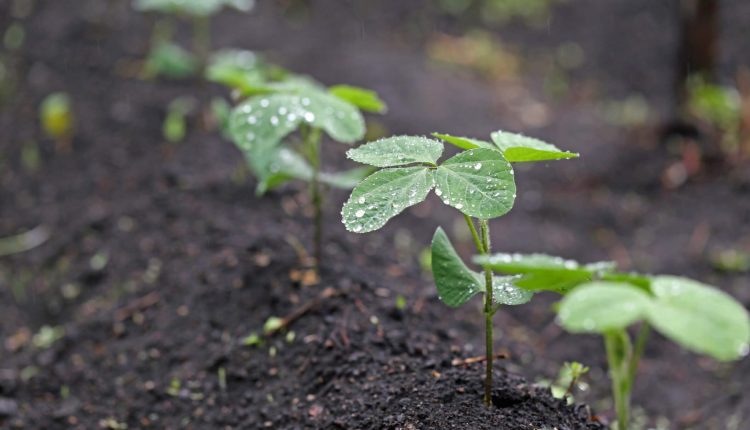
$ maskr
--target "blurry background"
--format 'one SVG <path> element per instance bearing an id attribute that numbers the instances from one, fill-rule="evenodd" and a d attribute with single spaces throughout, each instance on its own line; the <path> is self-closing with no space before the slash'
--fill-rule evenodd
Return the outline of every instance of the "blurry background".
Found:
<path id="1" fill-rule="evenodd" d="M 748 305 L 750 295 L 750 3 L 739 0 L 452 0 L 424 1 L 260 0 L 250 12 L 224 11 L 212 21 L 212 46 L 249 49 L 290 70 L 310 75 L 328 85 L 346 83 L 375 89 L 390 107 L 387 115 L 368 118 L 370 137 L 401 133 L 426 135 L 436 131 L 485 139 L 496 129 L 522 132 L 582 154 L 580 159 L 517 169 L 519 195 L 514 211 L 492 224 L 496 251 L 545 252 L 588 261 L 611 259 L 631 270 L 688 275 L 719 286 Z M 146 78 L 142 71 L 157 16 L 135 12 L 127 0 L 2 1 L 0 9 L 0 239 L 0 363 L 32 344 L 65 335 L 61 327 L 106 311 L 151 283 L 178 258 L 200 267 L 199 250 L 216 250 L 238 238 L 224 231 L 236 228 L 251 236 L 296 232 L 305 238 L 304 198 L 295 185 L 257 200 L 234 145 L 222 139 L 204 105 L 223 89 L 196 79 Z M 683 352 L 673 344 L 655 342 L 645 358 L 635 397 L 653 423 L 689 428 L 747 428 L 750 399 L 741 394 L 748 375 L 747 361 L 730 368 Z M 463 243 L 463 254 L 472 254 L 463 220 L 432 197 L 375 233 L 363 237 L 345 233 L 336 216 L 346 193 L 334 193 L 328 205 L 330 252 L 336 254 L 336 242 L 353 242 L 367 255 L 390 255 L 395 248 L 405 271 L 418 270 L 419 257 L 438 224 Z M 551 321 L 550 299 L 498 316 L 504 336 L 518 340 L 519 371 L 532 379 L 552 376 L 563 360 L 604 364 L 598 340 L 565 336 Z M 186 135 L 170 144 L 162 131 L 170 102 L 190 95 L 197 106 L 187 110 Z M 335 165 L 345 165 L 342 145 L 327 145 L 326 158 Z M 290 222 L 273 218 L 274 227 L 263 227 L 279 199 Z M 191 33 L 179 26 L 175 40 L 189 46 Z M 604 393 L 600 391 L 582 397 L 597 408 Z M 422 295 L 434 295 L 429 281 L 418 284 Z M 603 374 L 594 370 L 591 376 L 600 387 Z M 476 316 L 468 312 L 462 317 L 474 324 Z M 176 278 L 190 283 L 189 273 Z"/>

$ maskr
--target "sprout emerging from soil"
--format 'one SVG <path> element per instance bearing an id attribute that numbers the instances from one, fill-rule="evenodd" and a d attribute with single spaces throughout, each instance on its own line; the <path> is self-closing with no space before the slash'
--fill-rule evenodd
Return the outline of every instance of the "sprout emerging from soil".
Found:
<path id="1" fill-rule="evenodd" d="M 70 150 L 75 126 L 75 120 L 72 108 L 71 98 L 65 93 L 58 92 L 48 95 L 42 102 L 39 109 L 40 120 L 42 128 L 47 136 L 54 140 L 58 152 L 66 152 Z"/>
<path id="2" fill-rule="evenodd" d="M 715 288 L 687 278 L 671 276 L 648 276 L 615 272 L 613 263 L 580 264 L 574 261 L 545 255 L 497 254 L 492 256 L 478 255 L 474 261 L 486 268 L 519 278 L 514 284 L 528 293 L 545 290 L 565 295 L 559 306 L 558 322 L 571 333 L 600 333 L 604 338 L 618 425 L 618 429 L 627 429 L 630 415 L 631 394 L 640 360 L 652 327 L 667 338 L 690 350 L 724 361 L 734 360 L 747 355 L 750 342 L 750 318 L 745 308 L 731 297 Z M 640 328 L 634 342 L 626 328 L 640 322 Z"/>
<path id="3" fill-rule="evenodd" d="M 350 159 L 382 169 L 369 176 L 356 186 L 342 210 L 343 222 L 348 231 L 364 233 L 376 230 L 407 208 L 423 201 L 431 190 L 447 205 L 453 207 L 463 214 L 477 250 L 481 255 L 489 255 L 491 251 L 489 220 L 503 215 L 510 211 L 516 198 L 516 188 L 512 163 L 573 158 L 579 154 L 562 151 L 550 144 L 521 135 L 499 131 L 492 134 L 492 142 L 434 133 L 437 140 L 423 137 L 397 136 L 371 142 L 347 152 Z M 518 305 L 530 301 L 533 293 L 515 286 L 516 276 L 497 277 L 488 266 L 482 274 L 469 269 L 460 258 L 443 230 L 438 228 L 432 240 L 432 270 L 440 299 L 449 306 L 456 307 L 465 303 L 477 294 L 484 293 L 484 304 L 486 347 L 486 373 L 484 391 L 484 404 L 491 405 L 493 355 L 493 316 L 502 305 Z M 444 141 L 465 150 L 441 163 L 437 163 L 444 150 Z"/>

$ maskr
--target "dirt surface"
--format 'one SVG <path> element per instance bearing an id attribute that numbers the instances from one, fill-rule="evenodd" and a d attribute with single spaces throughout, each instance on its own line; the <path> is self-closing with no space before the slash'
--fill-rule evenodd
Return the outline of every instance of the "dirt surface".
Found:
<path id="1" fill-rule="evenodd" d="M 494 410 L 487 412 L 479 403 L 482 365 L 453 366 L 450 360 L 481 354 L 480 305 L 452 311 L 439 303 L 430 281 L 420 276 L 416 257 L 440 224 L 460 243 L 465 234 L 456 215 L 432 198 L 373 235 L 346 235 L 336 216 L 344 194 L 331 195 L 327 226 L 329 263 L 315 286 L 295 249 L 308 242 L 310 222 L 301 188 L 293 187 L 261 199 L 254 196 L 252 181 L 236 180 L 238 152 L 194 117 L 187 141 L 175 146 L 161 141 L 161 123 L 167 103 L 179 95 L 222 93 L 197 82 L 143 81 L 133 75 L 148 43 L 149 20 L 131 12 L 123 0 L 108 10 L 96 2 L 70 1 L 40 2 L 24 23 L 28 35 L 23 53 L 5 54 L 17 69 L 17 84 L 0 117 L 0 237 L 43 225 L 52 233 L 47 243 L 27 253 L 0 258 L 0 427 L 17 428 L 146 428 L 555 428 L 596 428 L 586 407 L 567 407 L 533 384 L 538 379 L 553 379 L 563 361 L 578 360 L 592 367 L 587 390 L 576 397 L 610 418 L 603 350 L 597 338 L 567 336 L 553 322 L 552 295 L 498 314 L 498 344 L 510 357 L 498 363 Z M 750 249 L 750 178 L 746 168 L 710 167 L 675 190 L 662 187 L 662 172 L 676 156 L 658 142 L 654 120 L 635 130 L 611 123 L 602 115 L 601 102 L 636 92 L 646 94 L 656 118 L 667 116 L 673 34 L 669 8 L 648 1 L 600 3 L 582 0 L 557 6 L 546 28 L 533 31 L 516 22 L 498 32 L 502 40 L 546 54 L 562 41 L 577 40 L 588 55 L 584 66 L 571 74 L 569 94 L 553 101 L 543 92 L 545 70 L 531 65 L 521 81 L 496 82 L 438 67 L 424 55 L 425 29 L 460 34 L 462 23 L 424 18 L 434 11 L 420 2 L 386 2 L 379 6 L 324 1 L 302 14 L 265 1 L 249 16 L 222 14 L 215 27 L 215 44 L 265 50 L 276 61 L 330 83 L 344 82 L 375 87 L 390 104 L 390 113 L 380 120 L 390 132 L 424 134 L 434 131 L 480 136 L 502 127 L 537 135 L 584 154 L 580 160 L 518 170 L 519 199 L 513 213 L 492 223 L 496 250 L 549 252 L 587 261 L 614 259 L 629 269 L 690 275 L 722 287 L 746 304 L 750 303 L 747 274 L 718 274 L 708 260 L 712 252 L 729 248 Z M 633 398 L 648 418 L 669 428 L 740 429 L 750 425 L 750 400 L 742 393 L 748 377 L 748 360 L 725 366 L 690 354 L 656 336 L 648 347 Z M 36 128 L 36 106 L 47 93 L 58 89 L 73 94 L 78 126 L 71 153 L 60 155 Z M 282 316 L 313 300 L 328 286 L 341 294 L 317 304 L 285 331 L 257 346 L 244 346 L 241 339 L 259 330 L 269 316 Z M 724 77 L 736 68 L 747 28 L 741 26 L 746 4 L 729 1 L 725 17 Z M 47 347 L 33 347 L 30 337 L 44 325 L 64 327 L 64 336 Z M 40 151 L 36 170 L 22 160 L 30 144 Z M 0 5 L 2 29 L 12 20 L 5 4 Z M 543 104 L 543 121 L 527 117 Z M 339 148 L 331 147 L 328 160 L 339 160 Z M 406 308 L 397 309 L 397 294 L 406 298 Z M 461 252 L 470 256 L 469 240 L 464 240 Z M 621 34 L 635 34 L 629 44 Z"/>

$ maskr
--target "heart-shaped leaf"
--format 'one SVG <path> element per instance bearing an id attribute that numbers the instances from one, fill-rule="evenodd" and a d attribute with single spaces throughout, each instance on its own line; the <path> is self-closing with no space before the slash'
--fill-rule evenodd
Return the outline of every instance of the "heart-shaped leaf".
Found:
<path id="1" fill-rule="evenodd" d="M 612 330 L 622 329 L 644 318 L 649 314 L 652 305 L 650 297 L 640 289 L 629 284 L 609 282 L 591 282 L 578 287 L 562 299 L 559 308 L 559 321 L 566 330 L 575 333 L 583 332 L 588 333 L 602 333 Z"/>
<path id="2" fill-rule="evenodd" d="M 436 194 L 442 199 L 444 203 L 457 209 L 467 215 L 482 219 L 489 219 L 501 216 L 508 212 L 512 207 L 516 196 L 516 189 L 512 167 L 498 151 L 480 148 L 463 152 L 449 159 L 437 168 L 435 176 L 436 186 Z"/>
<path id="3" fill-rule="evenodd" d="M 694 351 L 706 354 L 720 360 L 732 360 L 747 354 L 750 340 L 750 321 L 746 309 L 731 297 L 721 291 L 690 279 L 668 276 L 659 276 L 652 279 L 652 289 L 656 299 L 649 315 L 650 322 L 658 331 L 680 344 Z"/>
<path id="4" fill-rule="evenodd" d="M 461 306 L 477 294 L 485 291 L 483 278 L 466 266 L 456 252 L 442 228 L 438 228 L 433 236 L 431 248 L 432 270 L 434 279 L 440 300 L 449 306 L 454 307 Z M 499 288 L 503 286 L 498 282 Z"/>
<path id="5" fill-rule="evenodd" d="M 356 233 L 364 233 L 376 230 L 383 226 L 387 221 L 407 208 L 424 200 L 429 192 L 434 186 L 434 178 L 433 171 L 426 167 L 407 167 L 386 169 L 375 172 L 355 187 L 349 199 L 344 205 L 341 213 L 343 222 L 347 230 Z"/>
<path id="6" fill-rule="evenodd" d="M 385 113 L 387 110 L 387 106 L 379 97 L 375 91 L 348 85 L 339 85 L 329 88 L 329 92 L 335 96 L 357 107 L 363 111 L 377 113 Z"/>
<path id="7" fill-rule="evenodd" d="M 417 136 L 397 136 L 373 141 L 347 151 L 347 156 L 352 160 L 377 167 L 392 167 L 420 163 L 435 164 L 442 154 L 443 150 L 443 144 L 434 140 Z"/>
<path id="8" fill-rule="evenodd" d="M 436 137 L 457 147 L 466 150 L 480 148 L 490 149 L 493 150 L 497 150 L 497 147 L 490 143 L 481 140 L 463 137 L 459 137 L 446 134 L 437 133 L 433 133 L 432 136 Z"/>
<path id="9" fill-rule="evenodd" d="M 518 134 L 501 131 L 491 133 L 491 137 L 496 146 L 502 151 L 506 159 L 510 162 L 525 162 L 542 161 L 575 158 L 579 156 L 579 154 L 560 150 L 555 146 L 537 139 Z"/>

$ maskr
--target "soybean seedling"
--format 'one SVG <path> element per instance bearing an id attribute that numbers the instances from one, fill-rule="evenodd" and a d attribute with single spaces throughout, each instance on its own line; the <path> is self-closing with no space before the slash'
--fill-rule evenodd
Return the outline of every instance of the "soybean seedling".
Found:
<path id="1" fill-rule="evenodd" d="M 632 390 L 641 358 L 652 327 L 667 338 L 690 350 L 724 361 L 735 360 L 747 354 L 750 341 L 750 318 L 745 308 L 730 296 L 715 288 L 687 278 L 671 276 L 651 276 L 617 273 L 611 263 L 580 264 L 574 261 L 543 255 L 498 254 L 491 256 L 476 256 L 475 261 L 486 267 L 509 275 L 522 276 L 516 285 L 530 291 L 549 290 L 565 295 L 559 305 L 558 322 L 571 333 L 593 333 L 602 335 L 604 340 L 619 430 L 628 430 Z M 636 338 L 632 340 L 627 327 L 641 322 Z"/>
<path id="2" fill-rule="evenodd" d="M 257 192 L 261 194 L 292 179 L 302 180 L 309 183 L 310 198 L 314 212 L 314 256 L 319 267 L 322 257 L 322 224 L 323 184 L 349 190 L 371 170 L 359 168 L 339 173 L 327 173 L 322 171 L 321 144 L 323 132 L 336 142 L 351 144 L 365 136 L 365 122 L 361 111 L 385 112 L 386 106 L 373 91 L 352 87 L 336 87 L 326 88 L 308 78 L 297 76 L 289 76 L 283 80 L 265 83 L 244 90 L 257 95 L 251 96 L 234 108 L 229 119 L 229 131 L 233 141 L 243 153 L 251 170 L 258 180 Z M 295 131 L 299 133 L 297 140 L 290 137 Z"/>
<path id="3" fill-rule="evenodd" d="M 562 151 L 550 144 L 521 135 L 499 131 L 492 134 L 492 142 L 434 133 L 441 141 L 423 137 L 399 136 L 378 140 L 348 151 L 349 159 L 382 169 L 369 176 L 356 186 L 342 210 L 343 222 L 348 231 L 359 233 L 371 232 L 380 228 L 390 219 L 409 207 L 423 201 L 433 188 L 446 205 L 453 207 L 463 214 L 478 252 L 485 255 L 491 252 L 489 220 L 504 215 L 512 208 L 517 193 L 511 163 L 572 158 L 579 154 Z M 484 302 L 486 357 L 486 373 L 484 385 L 484 402 L 488 407 L 491 403 L 493 354 L 493 317 L 501 305 L 516 305 L 528 302 L 533 294 L 514 286 L 515 277 L 496 277 L 489 267 L 482 274 L 469 269 L 460 258 L 443 230 L 438 228 L 432 240 L 432 271 L 440 299 L 448 306 L 455 307 L 462 305 L 477 294 L 484 293 Z M 438 160 L 444 152 L 444 141 L 465 150 L 440 164 Z"/>
<path id="4" fill-rule="evenodd" d="M 42 102 L 39 109 L 40 121 L 42 128 L 47 136 L 54 140 L 56 148 L 58 152 L 68 152 L 71 148 L 71 141 L 73 137 L 75 122 L 74 115 L 72 110 L 70 97 L 64 93 L 59 92 L 48 95 Z"/>
<path id="5" fill-rule="evenodd" d="M 134 6 L 136 10 L 147 12 L 156 12 L 167 15 L 167 17 L 175 16 L 192 20 L 193 44 L 193 49 L 197 58 L 196 62 L 202 67 L 206 65 L 210 51 L 211 39 L 211 30 L 210 23 L 211 17 L 225 7 L 247 12 L 254 6 L 254 0 L 134 0 Z M 186 52 L 169 41 L 172 37 L 174 31 L 171 20 L 167 19 L 157 23 L 154 29 L 152 58 L 156 53 L 163 57 L 154 64 L 180 65 L 175 69 L 184 72 L 191 71 L 192 60 Z"/>

